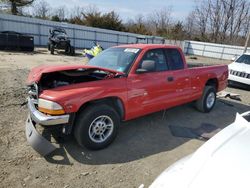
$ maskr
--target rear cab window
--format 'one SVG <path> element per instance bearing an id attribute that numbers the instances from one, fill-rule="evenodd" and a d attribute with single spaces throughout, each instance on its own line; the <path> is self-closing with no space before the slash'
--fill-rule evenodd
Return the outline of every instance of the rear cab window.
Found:
<path id="1" fill-rule="evenodd" d="M 180 53 L 177 49 L 173 49 L 169 48 L 171 49 L 166 48 L 164 51 L 165 51 L 166 59 L 168 65 L 171 70 L 177 70 L 184 69 L 184 63 L 182 57 Z"/>

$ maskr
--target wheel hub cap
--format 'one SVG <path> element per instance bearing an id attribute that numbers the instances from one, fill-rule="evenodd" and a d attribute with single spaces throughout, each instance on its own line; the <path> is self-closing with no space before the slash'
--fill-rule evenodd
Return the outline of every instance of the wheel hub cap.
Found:
<path id="1" fill-rule="evenodd" d="M 206 104 L 208 108 L 210 108 L 214 105 L 215 99 L 215 94 L 214 93 L 210 93 L 207 98 Z"/>
<path id="2" fill-rule="evenodd" d="M 94 119 L 91 124 L 89 128 L 89 136 L 92 141 L 96 143 L 100 143 L 106 141 L 111 134 L 112 134 L 114 126 L 114 124 L 112 120 L 109 116 L 102 115 Z"/>

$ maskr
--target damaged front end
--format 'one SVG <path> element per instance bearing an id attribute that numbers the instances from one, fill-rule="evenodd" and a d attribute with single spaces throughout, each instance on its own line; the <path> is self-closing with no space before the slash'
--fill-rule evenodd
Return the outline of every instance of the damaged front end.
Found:
<path id="1" fill-rule="evenodd" d="M 29 95 L 27 103 L 29 111 L 29 113 L 28 117 L 26 121 L 26 137 L 28 142 L 32 147 L 35 151 L 37 151 L 40 155 L 45 156 L 47 155 L 56 149 L 54 145 L 41 135 L 39 133 L 36 129 L 39 125 L 45 126 L 47 127 L 55 125 L 65 125 L 69 124 L 70 116 L 69 114 L 62 115 L 58 116 L 53 116 L 46 114 L 43 113 L 38 110 L 38 91 L 34 90 L 34 88 L 39 88 L 36 86 L 32 86 L 29 91 Z"/>
<path id="2" fill-rule="evenodd" d="M 113 71 L 105 69 L 101 69 L 97 67 L 82 66 L 76 65 L 78 66 L 65 66 L 39 67 L 35 68 L 30 72 L 27 83 L 28 87 L 28 103 L 29 114 L 26 123 L 26 135 L 28 143 L 37 151 L 40 155 L 45 156 L 57 148 L 48 140 L 41 135 L 37 130 L 38 126 L 41 126 L 45 129 L 49 129 L 58 128 L 63 136 L 71 134 L 73 126 L 75 115 L 75 111 L 69 111 L 67 107 L 60 102 L 55 102 L 59 99 L 59 94 L 62 98 L 68 89 L 69 91 L 72 85 L 76 85 L 73 87 L 86 87 L 81 84 L 87 82 L 109 79 L 116 78 L 124 75 L 119 72 Z M 48 95 L 44 98 L 46 91 L 52 91 L 60 87 L 60 91 L 54 92 L 53 95 Z"/>

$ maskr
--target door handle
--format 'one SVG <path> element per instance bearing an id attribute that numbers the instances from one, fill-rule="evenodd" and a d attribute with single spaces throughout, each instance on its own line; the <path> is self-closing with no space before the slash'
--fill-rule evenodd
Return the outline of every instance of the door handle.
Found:
<path id="1" fill-rule="evenodd" d="M 167 81 L 171 82 L 175 79 L 171 76 L 169 76 L 168 78 L 167 76 Z"/>

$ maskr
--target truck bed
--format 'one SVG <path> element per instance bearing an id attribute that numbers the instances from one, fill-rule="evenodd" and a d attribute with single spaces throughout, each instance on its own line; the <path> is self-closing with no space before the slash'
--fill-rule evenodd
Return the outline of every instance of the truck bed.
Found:
<path id="1" fill-rule="evenodd" d="M 188 69 L 189 68 L 201 67 L 214 66 L 219 64 L 212 64 L 214 65 L 210 64 L 206 63 L 208 64 L 205 63 L 201 63 L 187 62 Z"/>

